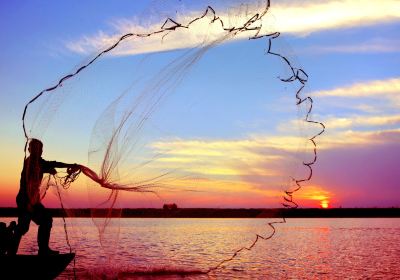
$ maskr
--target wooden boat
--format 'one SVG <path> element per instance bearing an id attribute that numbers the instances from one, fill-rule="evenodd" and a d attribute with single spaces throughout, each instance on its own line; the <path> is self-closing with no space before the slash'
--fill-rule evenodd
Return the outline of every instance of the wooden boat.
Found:
<path id="1" fill-rule="evenodd" d="M 48 255 L 18 255 L 10 256 L 4 255 L 0 256 L 0 279 L 54 279 L 62 272 L 75 257 L 75 253 L 66 253 L 68 254 Z"/>

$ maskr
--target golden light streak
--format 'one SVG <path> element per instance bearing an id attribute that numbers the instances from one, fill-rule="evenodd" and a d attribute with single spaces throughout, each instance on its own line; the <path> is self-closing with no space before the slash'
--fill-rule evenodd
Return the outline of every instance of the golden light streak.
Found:
<path id="1" fill-rule="evenodd" d="M 319 186 L 306 186 L 301 189 L 301 190 L 302 191 L 297 193 L 297 197 L 299 201 L 304 200 L 310 200 L 319 202 L 320 206 L 323 207 L 323 205 L 329 206 L 329 199 L 333 197 L 333 194 L 329 191 L 325 190 L 323 187 Z"/>
<path id="2" fill-rule="evenodd" d="M 155 153 L 163 155 L 152 165 L 158 168 L 169 168 L 183 170 L 188 172 L 206 176 L 211 175 L 234 177 L 237 179 L 242 176 L 257 176 L 270 177 L 279 176 L 284 172 L 275 168 L 266 168 L 266 165 L 274 166 L 276 162 L 281 162 L 286 160 L 284 155 L 276 151 L 280 149 L 295 151 L 298 146 L 297 141 L 305 142 L 305 139 L 285 137 L 280 138 L 275 136 L 273 137 L 264 136 L 264 137 L 244 139 L 240 140 L 194 140 L 174 139 L 170 141 L 161 141 L 151 144 L 151 147 Z"/>

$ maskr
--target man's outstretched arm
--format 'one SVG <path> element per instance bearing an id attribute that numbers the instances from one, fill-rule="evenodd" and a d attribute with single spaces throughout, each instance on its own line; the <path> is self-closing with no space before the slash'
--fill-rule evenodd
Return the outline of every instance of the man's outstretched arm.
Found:
<path id="1" fill-rule="evenodd" d="M 80 169 L 80 165 L 76 164 L 77 163 L 72 164 L 55 161 L 49 161 L 43 160 L 42 164 L 43 172 L 46 173 L 54 174 L 56 173 L 55 168 L 67 168 Z"/>

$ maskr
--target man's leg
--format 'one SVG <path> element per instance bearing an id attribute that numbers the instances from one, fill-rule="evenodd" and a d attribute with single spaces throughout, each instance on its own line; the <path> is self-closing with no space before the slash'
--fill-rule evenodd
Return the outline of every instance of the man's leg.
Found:
<path id="1" fill-rule="evenodd" d="M 39 254 L 58 254 L 58 251 L 54 251 L 49 248 L 50 232 L 51 234 L 52 222 L 53 220 L 51 215 L 48 209 L 47 209 L 41 204 L 39 204 L 34 206 L 34 214 L 32 220 L 39 226 L 38 229 L 38 234 L 37 238 L 39 250 Z"/>
<path id="2" fill-rule="evenodd" d="M 16 255 L 17 252 L 19 247 L 20 241 L 23 235 L 27 233 L 29 230 L 30 223 L 31 219 L 31 215 L 26 211 L 23 209 L 18 209 L 18 223 L 15 228 L 14 233 L 14 237 L 12 243 L 13 244 L 9 244 L 8 248 L 8 255 Z"/>

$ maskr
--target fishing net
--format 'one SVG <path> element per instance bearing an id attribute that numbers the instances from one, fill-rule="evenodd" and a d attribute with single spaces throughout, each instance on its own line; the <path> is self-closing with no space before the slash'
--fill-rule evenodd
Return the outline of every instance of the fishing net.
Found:
<path id="1" fill-rule="evenodd" d="M 311 120 L 312 99 L 302 92 L 309 77 L 291 57 L 291 53 L 279 37 L 279 26 L 274 26 L 269 1 L 250 2 L 238 1 L 198 1 L 194 4 L 183 1 L 162 1 L 151 3 L 134 21 L 117 23 L 117 34 L 102 37 L 94 43 L 88 37 L 80 45 L 93 54 L 75 69 L 35 96 L 25 107 L 23 121 L 27 145 L 32 138 L 40 139 L 44 144 L 44 158 L 80 164 L 79 169 L 70 169 L 50 176 L 42 182 L 41 197 L 50 189 L 55 193 L 53 200 L 59 200 L 70 218 L 80 214 L 67 209 L 88 208 L 94 224 L 98 229 L 99 253 L 112 260 L 118 252 L 121 226 L 119 218 L 124 208 L 160 208 L 165 204 L 174 203 L 183 208 L 215 207 L 220 208 L 289 208 L 298 207 L 292 195 L 312 176 L 312 166 L 316 160 L 316 144 L 314 140 L 322 131 L 323 125 Z M 232 248 L 231 253 L 219 260 L 210 260 L 209 267 L 198 268 L 203 272 L 209 273 L 234 259 L 243 250 L 251 250 L 259 240 L 271 238 L 275 232 L 274 223 L 285 222 L 284 218 L 269 223 L 264 232 L 256 232 L 250 243 Z M 74 251 L 82 245 L 86 226 L 78 225 L 74 219 L 67 219 L 71 230 Z"/>

